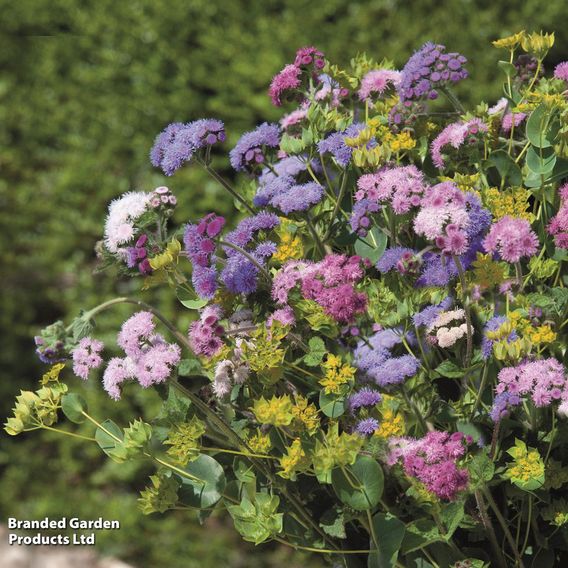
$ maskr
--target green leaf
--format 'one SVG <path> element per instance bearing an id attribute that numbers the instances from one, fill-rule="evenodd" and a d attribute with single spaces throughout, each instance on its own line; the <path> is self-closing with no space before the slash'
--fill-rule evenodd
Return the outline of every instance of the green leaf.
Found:
<path id="1" fill-rule="evenodd" d="M 406 530 L 405 524 L 396 517 L 390 514 L 377 513 L 372 519 L 374 532 L 377 537 L 378 543 L 378 551 L 370 553 L 368 560 L 368 568 L 389 568 L 394 567 L 398 557 L 398 552 L 401 546 Z M 371 538 L 370 548 L 376 548 Z"/>
<path id="2" fill-rule="evenodd" d="M 178 366 L 178 376 L 184 376 L 198 375 L 202 373 L 203 369 L 201 363 L 196 359 L 182 359 Z"/>
<path id="3" fill-rule="evenodd" d="M 334 508 L 326 511 L 322 516 L 319 524 L 325 533 L 332 537 L 337 538 L 344 539 L 347 537 L 345 529 L 345 519 L 344 512 L 338 508 Z"/>
<path id="4" fill-rule="evenodd" d="M 304 362 L 309 366 L 314 367 L 319 365 L 323 359 L 327 351 L 324 341 L 319 337 L 311 337 L 308 343 L 309 351 L 304 357 Z"/>
<path id="5" fill-rule="evenodd" d="M 530 146 L 527 152 L 526 163 L 529 170 L 535 174 L 545 177 L 552 172 L 556 163 L 556 156 L 553 149 L 541 149 L 538 151 L 534 147 Z"/>
<path id="6" fill-rule="evenodd" d="M 440 516 L 446 528 L 446 533 L 443 535 L 446 540 L 450 539 L 462 520 L 465 514 L 463 501 L 456 501 L 443 506 L 441 509 Z"/>
<path id="7" fill-rule="evenodd" d="M 434 370 L 438 373 L 443 377 L 450 378 L 461 378 L 464 374 L 464 370 L 459 368 L 453 362 L 445 360 Z"/>
<path id="8" fill-rule="evenodd" d="M 342 415 L 343 415 L 346 409 L 347 405 L 345 398 L 337 395 L 327 394 L 322 390 L 319 397 L 319 405 L 322 412 L 327 416 L 331 418 L 337 418 Z"/>
<path id="9" fill-rule="evenodd" d="M 103 451 L 111 458 L 115 459 L 112 453 L 117 447 L 122 445 L 123 433 L 121 429 L 111 420 L 107 419 L 96 429 L 95 436 L 96 441 Z"/>
<path id="10" fill-rule="evenodd" d="M 172 423 L 180 423 L 185 421 L 190 405 L 190 400 L 170 385 L 167 398 L 163 403 L 159 414 L 157 418 L 160 420 L 166 420 Z"/>
<path id="11" fill-rule="evenodd" d="M 514 64 L 511 63 L 507 61 L 500 60 L 497 64 L 498 66 L 504 73 L 507 77 L 513 77 L 517 74 L 517 70 Z"/>
<path id="12" fill-rule="evenodd" d="M 382 495 L 384 484 L 384 478 L 382 470 L 377 461 L 368 456 L 360 455 L 353 465 L 334 469 L 332 473 L 332 484 L 335 492 L 341 501 L 353 509 L 361 511 L 371 509 L 378 504 Z"/>
<path id="13" fill-rule="evenodd" d="M 495 471 L 495 467 L 494 462 L 490 459 L 485 451 L 483 451 L 473 457 L 472 461 L 469 463 L 468 468 L 470 475 L 470 479 L 472 486 L 477 487 L 483 485 L 488 482 L 493 478 Z"/>
<path id="14" fill-rule="evenodd" d="M 382 257 L 387 245 L 387 238 L 385 234 L 376 227 L 368 233 L 364 240 L 357 239 L 354 246 L 356 254 L 363 258 L 369 259 L 374 264 Z"/>
<path id="15" fill-rule="evenodd" d="M 196 294 L 191 292 L 185 288 L 178 287 L 176 291 L 178 299 L 183 306 L 189 309 L 196 310 L 202 308 L 210 301 L 205 299 L 199 298 Z"/>
<path id="16" fill-rule="evenodd" d="M 179 490 L 179 498 L 184 504 L 201 509 L 205 509 L 213 506 L 222 496 L 226 483 L 226 479 L 222 466 L 213 458 L 207 455 L 202 454 L 197 458 L 182 469 L 200 481 L 184 476 L 180 473 L 174 472 L 180 479 L 182 484 Z"/>
<path id="17" fill-rule="evenodd" d="M 406 526 L 406 532 L 402 543 L 401 550 L 405 555 L 425 547 L 435 542 L 444 541 L 434 521 L 427 519 L 421 519 L 411 523 Z"/>
<path id="18" fill-rule="evenodd" d="M 81 396 L 75 393 L 64 394 L 61 400 L 61 405 L 64 415 L 72 422 L 79 424 L 85 421 L 86 417 L 81 413 L 88 412 L 87 402 Z"/>
<path id="19" fill-rule="evenodd" d="M 272 496 L 266 493 L 257 493 L 254 497 L 254 504 L 245 493 L 239 505 L 227 505 L 227 509 L 232 517 L 236 529 L 240 533 L 244 540 L 258 544 L 262 543 L 271 537 L 282 532 L 283 526 L 283 514 L 277 512 L 279 504 L 279 500 L 278 496 Z"/>
<path id="20" fill-rule="evenodd" d="M 550 148 L 553 144 L 554 134 L 549 128 L 550 114 L 545 104 L 541 104 L 532 112 L 527 121 L 526 126 L 526 134 L 528 139 L 532 145 L 538 148 Z"/>
<path id="21" fill-rule="evenodd" d="M 506 151 L 502 150 L 497 150 L 490 155 L 486 163 L 488 167 L 492 166 L 496 168 L 501 179 L 505 180 L 509 180 L 510 185 L 518 186 L 522 184 L 522 173 L 520 168 Z"/>

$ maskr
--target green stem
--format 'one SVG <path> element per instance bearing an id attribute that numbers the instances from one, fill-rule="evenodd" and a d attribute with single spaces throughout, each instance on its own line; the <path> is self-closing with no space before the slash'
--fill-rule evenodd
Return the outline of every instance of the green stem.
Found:
<path id="1" fill-rule="evenodd" d="M 480 403 L 487 380 L 488 376 L 488 365 L 484 364 L 481 382 L 479 388 L 470 416 L 470 419 L 473 420 L 476 411 Z"/>
<path id="2" fill-rule="evenodd" d="M 498 542 L 494 528 L 488 515 L 481 491 L 476 490 L 474 494 L 479 512 L 495 558 L 500 568 L 507 568 L 507 564 L 500 546 Z"/>
<path id="3" fill-rule="evenodd" d="M 520 555 L 516 547 L 515 541 L 509 529 L 506 521 L 494 500 L 489 489 L 485 487 L 483 489 L 483 493 L 486 498 L 498 521 L 515 558 L 519 568 L 524 568 L 524 564 Z"/>
<path id="4" fill-rule="evenodd" d="M 463 106 L 459 100 L 449 87 L 444 87 L 440 89 L 446 96 L 454 108 L 460 115 L 465 114 L 465 110 Z"/>
<path id="5" fill-rule="evenodd" d="M 60 429 L 51 427 L 46 425 L 43 425 L 38 428 L 40 429 L 44 429 L 50 431 L 56 432 L 62 434 L 72 437 L 84 440 L 96 442 L 96 439 L 91 437 L 85 436 L 67 431 Z M 35 427 L 34 430 L 36 429 Z"/>
<path id="6" fill-rule="evenodd" d="M 322 239 L 324 243 L 328 240 L 331 235 L 333 225 L 339 211 L 343 199 L 345 194 L 347 183 L 347 173 L 344 171 L 341 184 L 336 203 L 332 212 L 329 225 L 327 230 Z"/>

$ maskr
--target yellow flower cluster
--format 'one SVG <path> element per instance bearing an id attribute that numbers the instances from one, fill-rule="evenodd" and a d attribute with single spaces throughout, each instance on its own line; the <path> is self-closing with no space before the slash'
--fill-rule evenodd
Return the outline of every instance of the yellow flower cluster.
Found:
<path id="1" fill-rule="evenodd" d="M 494 47 L 506 49 L 513 51 L 520 45 L 525 52 L 535 54 L 539 59 L 543 59 L 546 54 L 552 47 L 555 41 L 554 33 L 549 33 L 535 32 L 528 34 L 523 30 L 515 34 L 492 42 Z"/>
<path id="2" fill-rule="evenodd" d="M 150 267 L 155 270 L 165 269 L 170 266 L 177 263 L 179 255 L 181 251 L 181 243 L 177 239 L 173 239 L 168 244 L 164 252 L 149 259 Z"/>
<path id="3" fill-rule="evenodd" d="M 287 426 L 292 422 L 293 418 L 292 410 L 293 406 L 291 399 L 287 394 L 281 397 L 273 396 L 269 401 L 262 397 L 254 402 L 253 411 L 258 421 L 262 424 L 270 424 L 276 426 Z"/>
<path id="4" fill-rule="evenodd" d="M 322 364 L 322 368 L 325 374 L 323 378 L 319 381 L 320 385 L 323 387 L 326 394 L 340 394 L 343 389 L 341 388 L 345 385 L 354 380 L 355 373 L 355 369 L 349 365 L 342 362 L 341 358 L 333 354 L 328 354 L 326 361 Z"/>
<path id="5" fill-rule="evenodd" d="M 399 152 L 413 149 L 416 145 L 416 141 L 407 130 L 397 134 L 393 134 L 389 132 L 383 137 L 382 143 L 389 147 L 391 151 L 396 153 Z"/>
<path id="6" fill-rule="evenodd" d="M 168 455 L 174 459 L 175 463 L 183 466 L 193 459 L 197 458 L 199 454 L 201 436 L 206 432 L 205 424 L 198 418 L 194 416 L 190 421 L 178 425 L 169 431 L 165 444 L 171 446 L 167 451 Z"/>
<path id="7" fill-rule="evenodd" d="M 484 190 L 482 196 L 484 204 L 491 212 L 495 219 L 498 220 L 506 216 L 519 217 L 528 220 L 531 224 L 534 220 L 534 216 L 529 210 L 529 192 L 525 189 L 520 187 L 512 188 L 500 192 L 497 188 L 493 187 Z"/>
<path id="8" fill-rule="evenodd" d="M 512 50 L 519 46 L 525 35 L 525 31 L 524 30 L 512 35 L 492 42 L 492 45 L 497 48 L 502 48 Z"/>
<path id="9" fill-rule="evenodd" d="M 295 259 L 299 259 L 303 257 L 304 250 L 301 238 L 295 231 L 296 227 L 290 220 L 284 218 L 280 218 L 281 222 L 277 232 L 280 240 L 276 253 L 271 257 L 278 262 L 283 263 L 288 260 Z"/>
<path id="10" fill-rule="evenodd" d="M 283 469 L 277 474 L 286 479 L 295 480 L 297 472 L 307 469 L 309 466 L 310 462 L 302 448 L 301 443 L 299 439 L 295 439 L 287 449 L 287 454 L 280 458 L 280 467 Z"/>
<path id="11" fill-rule="evenodd" d="M 548 324 L 545 324 L 540 326 L 534 327 L 528 327 L 526 330 L 526 334 L 530 341 L 535 345 L 539 345 L 544 344 L 551 343 L 556 340 L 557 335 Z"/>
<path id="12" fill-rule="evenodd" d="M 506 452 L 514 458 L 514 462 L 508 464 L 508 468 L 505 472 L 504 477 L 510 480 L 523 489 L 528 490 L 533 490 L 542 486 L 545 481 L 545 465 L 538 451 L 534 448 L 529 447 L 522 441 L 516 438 L 515 445 Z"/>
<path id="13" fill-rule="evenodd" d="M 474 278 L 474 282 L 483 288 L 487 288 L 490 289 L 501 284 L 506 279 L 507 275 L 506 273 L 507 267 L 504 263 L 494 261 L 489 254 L 484 255 L 478 252 L 476 260 L 472 263 Z"/>
<path id="14" fill-rule="evenodd" d="M 270 450 L 272 446 L 269 435 L 267 434 L 263 434 L 260 429 L 257 429 L 254 435 L 247 439 L 247 444 L 251 451 L 258 454 L 267 454 Z"/>
<path id="15" fill-rule="evenodd" d="M 379 438 L 386 439 L 397 436 L 403 436 L 405 433 L 405 424 L 404 417 L 393 410 L 387 407 L 382 413 L 382 419 L 378 428 L 373 435 Z"/>
<path id="16" fill-rule="evenodd" d="M 307 430 L 310 435 L 312 435 L 318 430 L 320 422 L 318 411 L 315 405 L 308 402 L 308 399 L 300 395 L 296 399 L 296 403 L 292 409 L 292 414 L 299 424 Z"/>
<path id="17" fill-rule="evenodd" d="M 63 363 L 57 363 L 52 366 L 42 377 L 40 382 L 43 386 L 51 382 L 58 381 L 61 372 L 66 365 Z"/>

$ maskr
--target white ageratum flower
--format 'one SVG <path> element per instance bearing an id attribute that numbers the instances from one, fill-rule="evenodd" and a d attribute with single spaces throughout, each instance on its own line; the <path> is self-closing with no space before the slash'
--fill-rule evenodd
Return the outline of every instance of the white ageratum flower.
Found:
<path id="1" fill-rule="evenodd" d="M 152 194 L 143 192 L 127 192 L 119 198 L 112 201 L 109 207 L 108 214 L 105 225 L 104 240 L 106 248 L 113 253 L 119 253 L 119 246 L 127 243 L 134 237 L 134 223 L 146 210 L 151 198 Z"/>
<path id="2" fill-rule="evenodd" d="M 436 338 L 435 342 L 442 348 L 450 347 L 467 334 L 467 325 L 464 321 L 465 313 L 463 309 L 456 309 L 454 310 L 441 312 L 428 328 L 428 332 Z M 453 321 L 455 325 L 450 325 Z"/>

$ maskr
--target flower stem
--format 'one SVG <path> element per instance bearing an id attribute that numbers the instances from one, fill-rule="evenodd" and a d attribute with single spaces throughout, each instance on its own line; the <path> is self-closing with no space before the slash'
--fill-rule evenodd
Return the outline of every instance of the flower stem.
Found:
<path id="1" fill-rule="evenodd" d="M 507 568 L 507 564 L 502 551 L 499 545 L 493 525 L 487 513 L 486 507 L 481 490 L 476 490 L 474 494 L 479 512 L 491 546 L 497 562 L 500 568 Z"/>

